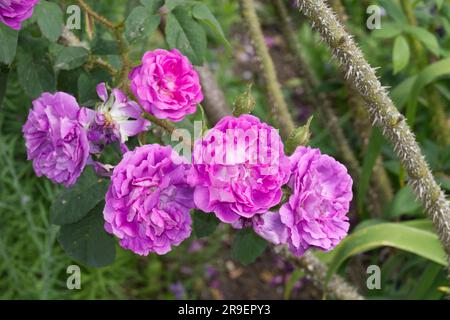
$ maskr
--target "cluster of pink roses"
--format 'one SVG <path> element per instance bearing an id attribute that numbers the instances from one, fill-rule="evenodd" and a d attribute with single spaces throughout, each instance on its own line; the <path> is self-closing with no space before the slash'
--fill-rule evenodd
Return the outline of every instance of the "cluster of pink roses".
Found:
<path id="1" fill-rule="evenodd" d="M 69 186 L 75 182 L 86 164 L 94 163 L 89 154 L 101 152 L 106 144 L 116 141 L 122 145 L 124 153 L 123 158 L 113 171 L 104 209 L 105 229 L 119 238 L 121 246 L 141 255 L 150 253 L 165 254 L 191 235 L 190 209 L 196 208 L 207 213 L 213 213 L 223 222 L 238 228 L 251 227 L 262 237 L 275 244 L 287 244 L 294 254 L 301 255 L 310 247 L 330 250 L 346 235 L 349 227 L 347 214 L 352 196 L 352 181 L 345 167 L 332 158 L 321 154 L 319 150 L 299 146 L 291 157 L 285 156 L 283 144 L 277 130 L 253 116 L 226 117 L 194 143 L 191 163 L 174 152 L 171 147 L 154 144 L 141 146 L 129 152 L 125 145 L 127 138 L 148 129 L 149 122 L 142 118 L 140 107 L 158 118 L 179 121 L 196 110 L 196 106 L 203 98 L 198 75 L 188 60 L 177 51 L 155 50 L 144 55 L 141 65 L 133 69 L 130 74 L 131 90 L 140 104 L 130 100 L 117 88 L 109 96 L 105 84 L 98 84 L 97 91 L 102 101 L 95 110 L 80 108 L 74 98 L 67 94 L 59 92 L 54 95 L 46 93 L 33 102 L 33 108 L 23 129 L 29 157 L 38 176 L 44 175 L 56 182 Z M 282 200 L 284 186 L 290 189 L 288 200 L 277 209 Z"/>

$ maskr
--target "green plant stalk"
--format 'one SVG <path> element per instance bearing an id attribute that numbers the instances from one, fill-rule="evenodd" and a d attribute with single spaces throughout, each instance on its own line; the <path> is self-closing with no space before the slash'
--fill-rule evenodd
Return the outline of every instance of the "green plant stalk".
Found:
<path id="1" fill-rule="evenodd" d="M 400 114 L 389 97 L 387 91 L 381 84 L 374 71 L 364 58 L 363 54 L 351 37 L 345 30 L 329 7 L 321 0 L 298 0 L 297 4 L 300 10 L 310 22 L 313 28 L 319 32 L 323 39 L 333 51 L 333 55 L 338 62 L 342 70 L 352 86 L 364 99 L 373 124 L 380 127 L 385 137 L 393 144 L 395 152 L 404 166 L 409 178 L 409 183 L 428 214 L 434 222 L 435 229 L 446 252 L 450 255 L 450 203 L 446 199 L 444 193 L 436 182 L 418 145 L 413 134 L 405 120 L 404 116 Z"/>
<path id="2" fill-rule="evenodd" d="M 432 119 L 434 134 L 440 144 L 446 146 L 450 144 L 450 125 L 448 124 L 445 110 L 445 106 L 439 93 L 435 87 L 431 86 L 425 89 L 428 100 L 431 104 L 429 108 L 432 115 Z M 428 65 L 428 60 L 426 52 L 424 48 L 420 42 L 412 36 L 408 36 L 413 49 L 413 53 L 415 57 L 416 65 L 419 72 Z M 401 0 L 401 4 L 407 18 L 409 24 L 413 26 L 417 26 L 417 22 L 411 1 L 407 0 Z"/>
<path id="3" fill-rule="evenodd" d="M 272 109 L 273 115 L 278 124 L 282 136 L 288 137 L 295 127 L 287 105 L 282 93 L 273 62 L 268 51 L 256 12 L 253 0 L 240 0 L 241 10 L 242 16 L 248 28 L 248 32 L 254 48 L 262 70 L 262 73 Z"/>
<path id="4" fill-rule="evenodd" d="M 361 174 L 360 163 L 351 148 L 339 123 L 338 118 L 333 110 L 331 101 L 324 92 L 314 93 L 314 88 L 319 87 L 319 82 L 314 72 L 308 64 L 302 54 L 303 50 L 295 32 L 291 25 L 290 18 L 283 0 L 276 0 L 275 3 L 277 11 L 281 21 L 283 32 L 287 40 L 288 46 L 295 60 L 295 65 L 299 73 L 305 81 L 303 85 L 308 103 L 318 109 L 318 114 L 322 119 L 322 123 L 327 126 L 333 137 L 336 142 L 340 155 L 349 168 L 350 173 L 356 181 Z M 389 202 L 392 198 L 392 191 L 390 187 L 389 180 L 383 180 L 380 178 L 387 177 L 383 167 L 377 166 L 374 170 L 372 177 L 374 187 L 377 192 L 368 192 L 369 211 L 375 216 L 381 216 L 381 207 L 380 203 L 384 201 Z M 384 199 L 380 201 L 378 195 L 381 190 Z"/>

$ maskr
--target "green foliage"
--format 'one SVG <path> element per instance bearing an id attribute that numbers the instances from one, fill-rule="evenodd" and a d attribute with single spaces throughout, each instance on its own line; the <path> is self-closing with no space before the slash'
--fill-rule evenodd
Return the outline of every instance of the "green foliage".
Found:
<path id="1" fill-rule="evenodd" d="M 410 58 L 410 49 L 407 41 L 405 37 L 401 35 L 400 35 L 396 37 L 393 50 L 393 58 L 394 74 L 396 74 L 402 70 L 408 65 Z"/>
<path id="2" fill-rule="evenodd" d="M 71 188 L 65 189 L 57 196 L 50 209 L 51 221 L 57 225 L 62 225 L 71 224 L 79 221 L 84 217 L 100 203 L 104 200 L 104 196 L 108 188 L 109 180 L 107 179 L 97 177 L 93 169 L 89 167 L 85 169 L 75 185 Z"/>
<path id="3" fill-rule="evenodd" d="M 59 6 L 55 3 L 47 1 L 40 1 L 38 5 L 36 6 L 34 15 L 35 15 L 38 24 L 42 33 L 49 41 L 54 42 L 58 39 L 62 32 L 63 22 L 63 15 L 62 11 Z"/>
<path id="4" fill-rule="evenodd" d="M 392 203 L 390 210 L 388 212 L 389 217 L 396 217 L 407 214 L 412 215 L 416 214 L 421 207 L 420 202 L 419 204 L 410 186 L 406 186 L 399 190 L 395 196 Z"/>
<path id="5" fill-rule="evenodd" d="M 256 258 L 262 254 L 267 246 L 267 242 L 261 238 L 254 232 L 252 228 L 243 228 L 237 232 L 233 245 L 231 253 L 232 258 L 237 260 L 241 262 L 242 264 L 247 265 L 255 261 Z"/>
<path id="6" fill-rule="evenodd" d="M 193 230 L 197 238 L 200 238 L 210 236 L 217 228 L 219 224 L 219 220 L 215 216 L 213 213 L 204 213 L 199 211 L 195 211 L 192 215 L 193 221 Z"/>
<path id="7" fill-rule="evenodd" d="M 63 47 L 56 53 L 55 64 L 55 68 L 58 70 L 72 70 L 77 68 L 83 65 L 86 61 L 88 57 L 88 52 L 85 48 L 79 47 Z"/>
<path id="8" fill-rule="evenodd" d="M 133 9 L 130 14 L 127 18 L 125 22 L 125 35 L 129 42 L 133 42 L 141 39 L 152 34 L 158 27 L 160 23 L 161 17 L 157 13 L 157 11 L 161 5 L 160 1 L 145 1 L 143 6 L 138 6 Z"/>
<path id="9" fill-rule="evenodd" d="M 377 248 L 388 246 L 416 254 L 436 263 L 446 266 L 447 262 L 445 257 L 445 253 L 436 234 L 430 232 L 428 228 L 424 229 L 400 223 L 378 223 L 358 230 L 348 236 L 336 247 L 332 253 L 333 258 L 329 265 L 328 279 L 337 271 L 344 261 L 352 256 Z"/>
<path id="10" fill-rule="evenodd" d="M 206 52 L 206 35 L 202 27 L 194 20 L 189 12 L 185 8 L 177 7 L 167 15 L 167 21 L 165 30 L 166 40 L 170 47 L 178 49 L 190 59 L 193 64 L 198 65 L 202 65 Z"/>
<path id="11" fill-rule="evenodd" d="M 69 256 L 84 265 L 92 267 L 103 267 L 114 262 L 115 256 L 115 239 L 105 231 L 103 215 L 104 201 L 102 201 L 93 208 L 86 216 L 74 223 L 70 224 L 66 224 L 61 227 L 58 241 Z"/>
<path id="12" fill-rule="evenodd" d="M 18 36 L 18 31 L 12 29 L 3 24 L 0 24 L 0 43 L 2 44 L 0 47 L 0 63 L 9 64 L 12 62 L 15 56 Z"/>
<path id="13" fill-rule="evenodd" d="M 362 166 L 362 170 L 359 182 L 357 186 L 357 202 L 359 211 L 362 211 L 364 202 L 368 188 L 369 188 L 370 180 L 376 161 L 381 151 L 382 144 L 385 141 L 379 129 L 375 128 L 371 130 L 372 132 Z"/>

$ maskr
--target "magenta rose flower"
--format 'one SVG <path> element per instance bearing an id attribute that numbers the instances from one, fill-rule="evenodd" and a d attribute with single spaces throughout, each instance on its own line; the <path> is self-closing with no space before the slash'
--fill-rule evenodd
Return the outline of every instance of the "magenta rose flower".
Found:
<path id="1" fill-rule="evenodd" d="M 187 183 L 188 164 L 170 148 L 155 144 L 139 147 L 124 154 L 123 158 L 113 171 L 110 187 L 106 195 L 106 203 L 104 211 L 105 229 L 119 238 L 121 246 L 140 255 L 148 255 L 151 251 L 160 254 L 164 254 L 170 251 L 172 246 L 176 246 L 191 235 L 191 224 L 190 209 L 194 207 L 192 196 L 192 189 Z"/>
<path id="2" fill-rule="evenodd" d="M 195 113 L 197 104 L 203 100 L 199 76 L 188 59 L 175 49 L 168 51 L 162 49 L 158 49 L 154 51 L 149 51 L 144 54 L 141 65 L 133 69 L 129 76 L 131 83 L 131 89 L 135 96 L 146 111 L 160 119 L 166 119 L 177 122 L 182 120 L 186 115 Z"/>
<path id="3" fill-rule="evenodd" d="M 74 97 L 68 94 L 62 92 L 58 92 L 53 95 L 49 93 L 43 93 L 40 98 L 33 101 L 33 108 L 30 110 L 27 121 L 23 127 L 23 132 L 26 144 L 28 159 L 33 161 L 33 168 L 38 176 L 45 176 L 57 183 L 60 183 L 66 186 L 70 186 L 74 184 L 86 165 L 89 155 L 89 144 L 86 131 L 81 121 L 82 114 L 82 110 L 78 105 Z"/>
<path id="4" fill-rule="evenodd" d="M 290 173 L 289 158 L 284 154 L 283 144 L 277 130 L 250 115 L 243 115 L 238 118 L 229 116 L 224 118 L 200 140 L 196 141 L 194 148 L 192 169 L 189 178 L 190 184 L 195 187 L 194 200 L 197 207 L 206 212 L 214 212 L 219 219 L 225 223 L 238 224 L 240 219 L 248 219 L 265 212 L 280 202 L 282 195 L 281 187 L 288 181 Z"/>
<path id="5" fill-rule="evenodd" d="M 110 96 L 105 83 L 100 83 L 97 87 L 97 92 L 102 102 L 97 107 L 95 112 L 90 112 L 90 121 L 88 135 L 89 140 L 91 143 L 91 153 L 98 153 L 102 151 L 104 146 L 113 142 L 118 141 L 123 145 L 128 139 L 128 137 L 134 136 L 146 130 L 150 127 L 150 122 L 141 116 L 141 110 L 138 104 L 134 101 L 130 101 L 122 91 L 118 89 L 113 89 Z"/>
<path id="6" fill-rule="evenodd" d="M 297 148 L 294 154 L 290 157 L 292 174 L 288 184 L 292 191 L 290 198 L 279 210 L 281 221 L 287 229 L 287 242 L 290 249 L 294 254 L 301 256 L 310 246 L 327 251 L 333 248 L 347 235 L 349 224 L 347 215 L 352 197 L 352 180 L 347 171 L 346 167 L 327 155 L 321 155 L 320 150 L 302 146 Z"/>
<path id="7" fill-rule="evenodd" d="M 34 7 L 40 0 L 0 0 L 0 21 L 13 29 L 18 30 L 21 28 L 21 22 L 31 17 L 33 13 Z"/>

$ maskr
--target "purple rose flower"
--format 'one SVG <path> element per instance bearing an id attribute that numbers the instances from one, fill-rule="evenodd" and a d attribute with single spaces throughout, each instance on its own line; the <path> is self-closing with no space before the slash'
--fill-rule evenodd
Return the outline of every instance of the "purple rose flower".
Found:
<path id="1" fill-rule="evenodd" d="M 132 151 L 125 153 L 122 160 L 114 169 L 109 190 L 106 195 L 106 205 L 104 211 L 105 229 L 119 238 L 121 246 L 141 255 L 148 255 L 151 251 L 160 254 L 164 254 L 170 251 L 172 245 L 178 245 L 191 235 L 191 219 L 189 211 L 193 208 L 192 189 L 186 181 L 189 166 L 171 148 L 155 144 L 139 147 Z"/>
<path id="2" fill-rule="evenodd" d="M 177 122 L 182 120 L 186 115 L 195 113 L 197 104 L 203 100 L 199 78 L 197 73 L 188 59 L 175 49 L 168 51 L 162 49 L 158 49 L 154 51 L 149 51 L 144 54 L 141 65 L 133 69 L 129 76 L 131 83 L 131 90 L 145 110 L 160 119 L 167 119 Z"/>
<path id="3" fill-rule="evenodd" d="M 264 123 L 260 122 L 258 118 L 250 115 L 243 115 L 238 118 L 229 116 L 224 118 L 200 140 L 196 141 L 194 147 L 193 164 L 189 180 L 190 184 L 195 187 L 194 200 L 197 207 L 206 212 L 214 212 L 219 219 L 226 223 L 239 223 L 239 218 L 251 218 L 255 215 L 263 213 L 280 202 L 282 195 L 281 187 L 288 181 L 290 172 L 289 159 L 284 153 L 283 144 L 277 130 Z"/>
<path id="4" fill-rule="evenodd" d="M 33 101 L 33 108 L 30 110 L 27 121 L 23 127 L 23 132 L 27 149 L 28 159 L 33 161 L 33 168 L 38 176 L 45 176 L 55 182 L 70 186 L 74 184 L 86 165 L 89 155 L 89 145 L 86 132 L 81 121 L 82 110 L 78 105 L 74 97 L 62 92 L 58 92 L 53 95 L 48 93 L 43 93 L 40 98 Z"/>
<path id="5" fill-rule="evenodd" d="M 88 137 L 91 144 L 91 153 L 97 153 L 101 152 L 104 146 L 113 142 L 118 141 L 123 145 L 128 139 L 128 137 L 134 136 L 148 129 L 150 125 L 149 121 L 141 117 L 141 110 L 138 104 L 133 101 L 129 101 L 125 95 L 120 89 L 112 89 L 112 95 L 108 95 L 107 87 L 105 83 L 100 83 L 97 87 L 97 93 L 103 102 L 97 106 L 96 111 L 90 114 L 91 118 L 89 128 Z"/>
<path id="6" fill-rule="evenodd" d="M 21 22 L 31 17 L 33 13 L 34 7 L 40 0 L 0 0 L 0 21 L 13 29 L 18 30 L 21 28 Z"/>
<path id="7" fill-rule="evenodd" d="M 287 242 L 291 251 L 300 257 L 310 246 L 327 251 L 333 248 L 347 235 L 349 224 L 347 215 L 352 197 L 352 180 L 345 167 L 330 156 L 322 155 L 319 150 L 306 147 L 298 147 L 290 158 L 292 174 L 288 184 L 292 191 L 290 198 L 279 210 L 281 221 L 287 228 Z"/>

